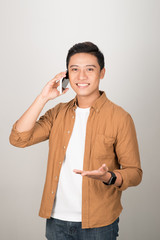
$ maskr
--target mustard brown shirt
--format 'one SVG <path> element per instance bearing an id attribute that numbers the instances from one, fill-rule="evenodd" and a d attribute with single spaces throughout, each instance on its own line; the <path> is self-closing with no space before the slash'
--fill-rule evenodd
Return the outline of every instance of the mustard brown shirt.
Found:
<path id="1" fill-rule="evenodd" d="M 91 228 L 105 226 L 110 224 L 115 221 L 122 211 L 121 198 L 122 191 L 123 191 L 129 187 L 138 185 L 141 181 L 142 177 L 142 171 L 140 163 L 140 159 L 135 127 L 131 116 L 123 109 L 109 100 L 104 91 L 100 91 L 100 96 L 91 106 L 86 128 L 85 149 L 84 153 L 83 168 L 85 170 L 94 170 L 99 168 L 104 163 L 106 164 L 110 171 L 118 172 L 122 175 L 123 182 L 120 188 L 113 185 L 107 186 L 102 181 L 85 177 L 83 177 L 82 184 L 82 228 Z M 50 218 L 55 197 L 61 168 L 73 128 L 75 119 L 75 110 L 77 106 L 77 97 L 66 103 L 60 103 L 48 111 L 36 121 L 35 125 L 31 130 L 23 132 L 18 132 L 16 129 L 17 120 L 14 124 L 9 138 L 12 145 L 23 148 L 49 139 L 49 149 L 47 170 L 44 188 L 40 207 L 39 216 L 45 218 Z"/>

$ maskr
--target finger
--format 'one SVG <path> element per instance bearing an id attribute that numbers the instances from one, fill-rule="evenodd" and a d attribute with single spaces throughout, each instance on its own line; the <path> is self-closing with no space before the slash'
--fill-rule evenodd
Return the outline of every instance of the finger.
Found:
<path id="1" fill-rule="evenodd" d="M 57 86 L 57 88 L 60 84 L 60 80 L 58 80 L 55 84 L 54 82 L 55 86 Z"/>
<path id="2" fill-rule="evenodd" d="M 54 77 L 56 78 L 65 77 L 66 75 L 66 71 L 62 72 L 61 72 Z"/>
<path id="3" fill-rule="evenodd" d="M 84 172 L 80 175 L 85 176 L 90 176 L 85 172 Z"/>
<path id="4" fill-rule="evenodd" d="M 63 94 L 65 94 L 69 89 L 70 88 L 66 88 L 62 93 Z"/>
<path id="5" fill-rule="evenodd" d="M 49 81 L 49 85 L 59 86 L 60 84 L 60 80 L 54 80 L 56 79 Z"/>
<path id="6" fill-rule="evenodd" d="M 77 174 L 82 174 L 84 172 L 82 170 L 74 169 L 73 172 L 75 172 Z"/>
<path id="7" fill-rule="evenodd" d="M 103 164 L 99 169 L 99 171 L 107 172 L 108 170 L 108 166 L 107 168 L 106 164 Z"/>
<path id="8" fill-rule="evenodd" d="M 58 90 L 59 89 L 57 89 L 60 84 L 59 82 L 55 83 L 57 82 L 49 82 L 48 85 L 49 87 L 54 88 Z"/>
<path id="9" fill-rule="evenodd" d="M 49 81 L 51 82 L 54 82 L 61 79 L 62 78 L 66 76 L 66 71 L 64 72 L 62 72 L 58 74 L 53 78 Z"/>
<path id="10" fill-rule="evenodd" d="M 58 92 L 57 97 L 61 95 L 60 93 L 61 92 L 57 90 L 57 94 Z"/>
<path id="11" fill-rule="evenodd" d="M 56 83 L 60 82 L 60 80 L 64 77 L 62 76 L 60 77 L 55 77 L 48 82 L 52 83 Z"/>
<path id="12" fill-rule="evenodd" d="M 64 75 L 66 75 L 67 70 L 66 70 L 62 72 L 61 72 L 55 76 L 66 74 Z"/>
<path id="13" fill-rule="evenodd" d="M 99 172 L 96 170 L 92 170 L 94 171 L 83 171 L 82 175 L 85 176 L 89 176 L 90 177 L 99 175 Z"/>

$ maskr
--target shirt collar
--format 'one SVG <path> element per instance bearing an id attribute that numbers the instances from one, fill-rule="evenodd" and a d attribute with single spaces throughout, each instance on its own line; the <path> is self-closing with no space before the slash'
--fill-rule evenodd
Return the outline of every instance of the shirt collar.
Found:
<path id="1" fill-rule="evenodd" d="M 97 112 L 99 112 L 101 107 L 102 107 L 102 106 L 107 100 L 107 99 L 106 95 L 104 91 L 99 90 L 100 94 L 100 95 L 95 101 L 92 105 L 91 108 L 92 108 Z M 70 106 L 70 108 L 73 108 L 75 110 L 76 109 L 78 105 L 77 104 L 77 94 L 74 99 L 72 99 Z"/>

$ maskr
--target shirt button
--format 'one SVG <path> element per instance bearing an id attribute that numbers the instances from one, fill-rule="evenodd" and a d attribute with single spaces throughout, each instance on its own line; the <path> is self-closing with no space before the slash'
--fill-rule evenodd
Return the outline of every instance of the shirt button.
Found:
<path id="1" fill-rule="evenodd" d="M 67 147 L 63 146 L 64 149 Z"/>
<path id="2" fill-rule="evenodd" d="M 57 179 L 57 176 L 55 176 L 55 179 Z"/>
<path id="3" fill-rule="evenodd" d="M 70 130 L 68 130 L 67 132 L 69 135 L 70 131 Z"/>
<path id="4" fill-rule="evenodd" d="M 58 163 L 61 164 L 61 162 Z"/>
<path id="5" fill-rule="evenodd" d="M 54 191 L 52 191 L 52 194 L 54 194 Z"/>
<path id="6" fill-rule="evenodd" d="M 72 117 L 74 120 L 74 115 Z"/>

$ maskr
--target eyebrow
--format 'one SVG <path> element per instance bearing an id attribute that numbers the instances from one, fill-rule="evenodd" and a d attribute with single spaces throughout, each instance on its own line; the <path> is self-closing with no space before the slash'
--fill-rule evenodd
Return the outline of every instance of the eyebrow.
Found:
<path id="1" fill-rule="evenodd" d="M 87 68 L 87 66 L 91 66 L 95 68 L 97 67 L 94 65 L 86 65 Z M 74 66 L 79 67 L 78 65 L 71 65 L 70 68 L 72 67 L 76 67 Z"/>

